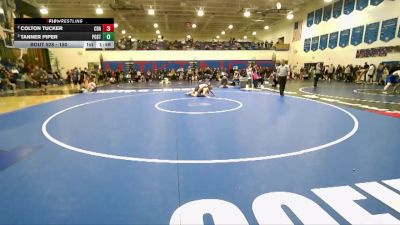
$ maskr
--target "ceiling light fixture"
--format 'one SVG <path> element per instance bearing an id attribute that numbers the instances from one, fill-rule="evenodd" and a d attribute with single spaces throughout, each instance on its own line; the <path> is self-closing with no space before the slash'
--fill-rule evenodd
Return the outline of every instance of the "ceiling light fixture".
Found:
<path id="1" fill-rule="evenodd" d="M 156 34 L 160 34 L 160 30 L 156 30 Z"/>
<path id="2" fill-rule="evenodd" d="M 252 34 L 254 36 L 258 33 L 255 31 L 253 31 Z"/>
<path id="3" fill-rule="evenodd" d="M 276 3 L 276 7 L 279 11 L 282 7 L 282 4 L 279 2 Z"/>
<path id="4" fill-rule="evenodd" d="M 150 8 L 148 10 L 148 14 L 151 15 L 155 15 L 155 11 L 152 7 L 151 5 Z"/>
<path id="5" fill-rule="evenodd" d="M 197 12 L 197 15 L 200 17 L 204 16 L 204 11 L 201 7 Z"/>
<path id="6" fill-rule="evenodd" d="M 217 39 L 220 39 L 220 36 L 216 36 Z"/>
<path id="7" fill-rule="evenodd" d="M 118 23 L 114 23 L 114 28 L 118 28 L 119 24 L 118 26 Z"/>
<path id="8" fill-rule="evenodd" d="M 333 2 L 332 1 L 332 0 L 323 0 L 327 3 Z"/>
<path id="9" fill-rule="evenodd" d="M 154 28 L 158 28 L 160 26 L 156 23 L 154 23 L 153 26 Z"/>
<path id="10" fill-rule="evenodd" d="M 192 28 L 194 29 L 198 27 L 197 26 L 196 24 L 192 24 Z"/>
<path id="11" fill-rule="evenodd" d="M 224 35 L 227 33 L 224 31 L 222 31 L 221 34 Z"/>
<path id="12" fill-rule="evenodd" d="M 96 13 L 97 15 L 101 15 L 105 12 L 103 10 L 99 5 L 96 9 Z"/>
<path id="13" fill-rule="evenodd" d="M 162 35 L 158 35 L 158 39 L 162 39 Z"/>
<path id="14" fill-rule="evenodd" d="M 244 17 L 250 17 L 251 15 L 250 11 L 248 10 L 247 9 L 244 13 Z"/>
<path id="15" fill-rule="evenodd" d="M 287 16 L 288 21 L 289 20 L 292 20 L 294 17 L 293 13 L 289 13 Z"/>
<path id="16" fill-rule="evenodd" d="M 124 30 L 121 31 L 122 34 L 126 34 L 126 31 Z"/>
<path id="17" fill-rule="evenodd" d="M 265 30 L 269 30 L 270 27 L 267 25 L 265 26 L 264 27 Z"/>
<path id="18" fill-rule="evenodd" d="M 246 41 L 248 37 L 246 36 L 243 37 Z"/>
<path id="19" fill-rule="evenodd" d="M 191 35 L 187 35 L 186 37 L 187 39 L 191 39 Z"/>
<path id="20" fill-rule="evenodd" d="M 47 8 L 43 6 L 40 8 L 40 13 L 44 15 L 47 15 L 48 13 L 48 8 Z M 4 9 L 3 12 L 2 14 L 4 14 Z"/>
<path id="21" fill-rule="evenodd" d="M 228 27 L 229 29 L 233 29 L 233 25 L 229 25 Z"/>
<path id="22" fill-rule="evenodd" d="M 133 37 L 130 35 L 129 34 L 128 39 L 131 39 Z"/>

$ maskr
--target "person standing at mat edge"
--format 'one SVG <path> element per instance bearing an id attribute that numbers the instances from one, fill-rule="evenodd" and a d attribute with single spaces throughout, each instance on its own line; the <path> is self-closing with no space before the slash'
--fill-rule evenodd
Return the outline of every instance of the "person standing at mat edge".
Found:
<path id="1" fill-rule="evenodd" d="M 316 66 L 314 74 L 314 88 L 316 88 L 319 80 L 321 78 L 323 67 L 322 63 L 318 63 Z"/>
<path id="2" fill-rule="evenodd" d="M 280 95 L 283 96 L 284 96 L 284 92 L 286 84 L 287 79 L 287 75 L 288 77 L 290 72 L 289 66 L 286 64 L 285 60 L 282 59 L 279 66 L 277 67 L 278 85 L 279 83 Z"/>

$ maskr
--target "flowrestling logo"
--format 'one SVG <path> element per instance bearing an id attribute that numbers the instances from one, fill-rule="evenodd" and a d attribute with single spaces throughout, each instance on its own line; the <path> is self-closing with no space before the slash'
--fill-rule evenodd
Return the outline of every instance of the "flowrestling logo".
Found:
<path id="1" fill-rule="evenodd" d="M 311 192 L 317 196 L 344 218 L 350 224 L 400 224 L 399 214 L 396 214 L 397 218 L 389 213 L 373 214 L 361 206 L 357 201 L 371 198 L 375 198 L 385 205 L 400 213 L 400 194 L 395 191 L 400 191 L 400 179 L 393 179 L 380 182 L 371 182 L 355 184 L 355 188 L 348 186 L 343 186 L 323 188 L 311 189 Z M 259 196 L 252 202 L 252 209 L 256 219 L 259 224 L 267 225 L 278 224 L 293 224 L 293 222 L 283 209 L 282 206 L 288 207 L 303 224 L 340 224 L 330 214 L 314 201 L 304 196 L 295 193 L 285 192 L 271 192 Z M 215 225 L 230 224 L 239 224 L 248 225 L 249 223 L 241 210 L 235 205 L 230 202 L 218 199 L 202 199 L 186 203 L 179 207 L 173 214 L 170 220 L 170 225 L 193 224 L 204 224 L 204 215 L 211 216 Z M 366 192 L 369 196 L 359 192 Z"/>

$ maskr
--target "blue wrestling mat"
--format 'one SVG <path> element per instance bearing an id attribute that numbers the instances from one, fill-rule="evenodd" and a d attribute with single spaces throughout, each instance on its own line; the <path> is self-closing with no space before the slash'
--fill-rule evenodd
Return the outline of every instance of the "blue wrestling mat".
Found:
<path id="1" fill-rule="evenodd" d="M 140 225 L 195 224 L 400 224 L 400 143 L 398 135 L 400 131 L 400 120 L 363 111 L 296 97 L 284 97 L 268 92 L 244 92 L 236 90 L 217 90 L 214 98 L 188 98 L 180 88 L 171 90 L 107 91 L 100 93 L 79 95 L 0 116 L 0 224 L 136 224 Z"/>
<path id="2" fill-rule="evenodd" d="M 383 86 L 359 85 L 354 85 L 348 84 L 350 85 L 337 85 L 333 88 L 328 86 L 319 85 L 317 88 L 311 87 L 300 88 L 300 92 L 307 94 L 316 94 L 325 97 L 339 98 L 347 100 L 352 100 L 369 102 L 376 103 L 393 104 L 400 105 L 400 96 L 391 94 L 383 94 Z"/>

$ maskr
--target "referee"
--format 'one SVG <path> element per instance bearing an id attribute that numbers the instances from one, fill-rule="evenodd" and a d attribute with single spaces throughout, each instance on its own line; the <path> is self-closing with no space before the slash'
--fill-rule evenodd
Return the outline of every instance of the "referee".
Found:
<path id="1" fill-rule="evenodd" d="M 280 95 L 283 96 L 284 96 L 284 92 L 286 84 L 287 78 L 288 75 L 289 77 L 290 70 L 288 65 L 286 65 L 285 60 L 282 59 L 279 66 L 277 68 L 278 83 L 280 87 Z"/>

